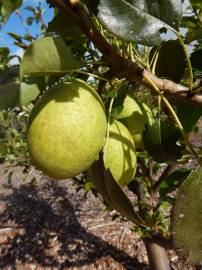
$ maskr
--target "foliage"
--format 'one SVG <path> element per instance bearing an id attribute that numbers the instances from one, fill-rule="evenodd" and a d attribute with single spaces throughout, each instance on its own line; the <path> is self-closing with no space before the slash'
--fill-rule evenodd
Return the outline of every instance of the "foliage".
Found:
<path id="1" fill-rule="evenodd" d="M 196 253 L 196 247 L 201 253 L 200 244 L 191 227 L 192 221 L 200 234 L 200 219 L 197 214 L 191 214 L 201 212 L 200 192 L 201 168 L 190 174 L 190 169 L 182 169 L 189 159 L 200 167 L 202 158 L 201 145 L 192 145 L 189 136 L 197 131 L 197 124 L 202 114 L 201 92 L 202 88 L 202 65 L 200 60 L 202 53 L 202 5 L 200 0 L 192 0 L 187 10 L 190 14 L 182 16 L 182 1 L 163 0 L 165 1 L 108 0 L 94 1 L 59 1 L 49 0 L 50 8 L 54 8 L 54 16 L 46 27 L 43 18 L 43 11 L 39 3 L 38 7 L 26 6 L 31 15 L 26 19 L 25 26 L 27 34 L 21 37 L 18 33 L 9 33 L 16 46 L 26 50 L 18 68 L 11 66 L 9 62 L 12 58 L 8 48 L 0 48 L 0 104 L 1 116 L 0 155 L 1 161 L 27 160 L 28 156 L 25 141 L 25 134 L 29 103 L 32 107 L 43 93 L 54 88 L 60 82 L 66 82 L 73 78 L 79 78 L 96 89 L 103 102 L 108 122 L 106 141 L 109 140 L 109 128 L 111 121 L 116 121 L 124 110 L 126 96 L 130 96 L 132 102 L 138 99 L 138 110 L 127 111 L 127 116 L 132 122 L 136 114 L 144 115 L 145 105 L 151 109 L 151 120 L 142 123 L 143 139 L 141 151 L 136 153 L 137 157 L 137 168 L 135 178 L 127 180 L 128 187 L 135 193 L 133 200 L 128 198 L 126 185 L 120 184 L 103 160 L 103 150 L 89 169 L 87 180 L 83 185 L 88 189 L 92 186 L 102 197 L 105 204 L 136 224 L 143 237 L 150 238 L 157 234 L 163 236 L 171 234 L 169 227 L 170 217 L 169 209 L 179 188 L 179 196 L 176 202 L 173 214 L 173 226 L 177 245 L 187 253 Z M 8 19 L 9 15 L 20 6 L 21 2 L 1 1 L 0 6 L 2 21 Z M 39 36 L 32 36 L 29 32 L 29 27 L 34 21 L 40 25 L 40 31 Z M 162 33 L 171 32 L 175 34 L 175 40 L 162 40 Z M 179 217 L 181 212 L 186 213 L 186 221 L 184 224 Z M 122 139 L 123 156 L 128 160 L 128 155 Z M 199 262 L 201 256 L 192 255 L 192 262 Z M 188 236 L 183 244 L 182 230 L 186 231 Z M 185 45 L 192 45 L 192 51 L 189 56 Z M 181 35 L 179 26 L 186 28 L 186 34 Z M 185 193 L 188 194 L 185 205 Z M 17 119 L 17 126 L 12 124 Z M 120 155 L 116 154 L 113 161 Z M 134 121 L 134 126 L 140 124 Z"/>
<path id="2" fill-rule="evenodd" d="M 5 162 L 9 165 L 14 165 L 28 163 L 29 161 L 29 156 L 27 151 L 26 136 L 26 130 L 27 120 L 29 115 L 28 111 L 24 111 L 19 109 L 13 109 L 15 110 L 1 111 L 0 114 L 0 162 Z"/>

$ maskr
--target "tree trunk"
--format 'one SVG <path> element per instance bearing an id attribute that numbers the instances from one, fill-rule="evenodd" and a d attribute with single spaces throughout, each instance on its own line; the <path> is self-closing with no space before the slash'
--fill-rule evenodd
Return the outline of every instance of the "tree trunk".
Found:
<path id="1" fill-rule="evenodd" d="M 146 238 L 145 237 L 144 241 L 146 248 L 149 261 L 150 269 L 151 270 L 171 270 L 170 266 L 169 261 L 164 248 L 155 243 L 152 239 Z"/>

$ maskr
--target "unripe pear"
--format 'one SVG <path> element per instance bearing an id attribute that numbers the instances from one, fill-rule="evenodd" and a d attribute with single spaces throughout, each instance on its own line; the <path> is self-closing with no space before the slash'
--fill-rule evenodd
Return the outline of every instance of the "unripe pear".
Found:
<path id="1" fill-rule="evenodd" d="M 114 120 L 109 127 L 109 136 L 106 140 L 106 143 L 104 147 L 104 163 L 106 170 L 108 167 L 110 171 L 115 180 L 122 186 L 126 185 L 133 180 L 136 170 L 136 151 L 132 136 L 129 131 L 120 121 Z"/>
<path id="2" fill-rule="evenodd" d="M 63 179 L 70 178 L 79 174 L 89 168 L 98 155 L 105 142 L 105 136 L 107 124 L 103 103 L 97 93 L 89 86 L 82 81 L 77 79 L 71 79 L 71 80 L 48 89 L 35 106 L 30 116 L 27 133 L 27 138 L 28 148 L 32 159 L 36 166 L 51 177 L 58 179 Z"/>
<path id="3" fill-rule="evenodd" d="M 126 96 L 126 97 L 123 104 L 123 109 L 117 118 L 128 128 L 132 135 L 135 143 L 136 148 L 141 150 L 144 149 L 143 139 L 142 138 L 142 134 L 147 124 L 148 126 L 152 125 L 154 121 L 152 112 L 148 105 L 147 104 L 143 102 L 139 105 L 136 100 L 130 96 Z"/>
<path id="4" fill-rule="evenodd" d="M 132 134 L 137 133 L 141 133 L 144 129 L 145 125 L 147 121 L 145 116 L 142 110 L 139 105 L 135 100 L 135 99 L 129 96 L 126 96 L 125 100 L 124 98 L 123 109 L 117 118 L 119 120 L 128 128 L 131 133 Z"/>

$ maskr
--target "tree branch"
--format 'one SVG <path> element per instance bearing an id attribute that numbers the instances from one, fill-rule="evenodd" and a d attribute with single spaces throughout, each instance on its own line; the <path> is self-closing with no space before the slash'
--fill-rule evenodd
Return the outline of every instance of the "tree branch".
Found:
<path id="1" fill-rule="evenodd" d="M 162 173 L 159 178 L 155 183 L 153 186 L 153 192 L 155 196 L 158 194 L 161 183 L 164 181 L 167 176 L 168 176 L 177 169 L 178 165 L 179 164 L 175 164 L 173 165 L 167 165 L 163 172 Z"/>
<path id="2" fill-rule="evenodd" d="M 117 75 L 117 77 L 125 77 L 129 80 L 145 86 L 150 89 L 153 87 L 149 84 L 148 79 L 153 81 L 156 86 L 162 91 L 164 92 L 166 96 L 172 99 L 180 101 L 186 103 L 191 103 L 197 105 L 202 106 L 202 95 L 192 94 L 187 87 L 175 83 L 169 80 L 161 79 L 157 77 L 149 71 L 142 68 L 132 61 L 121 56 L 119 54 L 116 50 L 101 34 L 96 28 L 92 22 L 89 15 L 82 5 L 78 1 L 66 0 L 67 1 L 59 0 L 48 0 L 52 5 L 56 7 L 67 13 L 67 15 L 72 17 L 72 18 L 78 26 L 94 44 L 100 51 L 111 66 L 114 71 Z"/>

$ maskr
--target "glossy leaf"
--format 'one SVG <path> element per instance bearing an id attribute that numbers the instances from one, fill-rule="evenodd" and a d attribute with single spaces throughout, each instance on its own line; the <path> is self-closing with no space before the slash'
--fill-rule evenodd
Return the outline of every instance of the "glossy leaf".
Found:
<path id="1" fill-rule="evenodd" d="M 135 211 L 133 206 L 131 202 L 123 190 L 113 177 L 108 169 L 107 172 L 104 167 L 102 154 L 100 154 L 99 160 L 95 161 L 91 167 L 88 171 L 89 175 L 91 178 L 93 182 L 93 184 L 96 189 L 100 194 L 104 200 L 111 208 L 116 210 L 122 215 L 126 217 L 133 222 L 137 224 L 143 224 L 143 222 L 136 212 Z"/>
<path id="2" fill-rule="evenodd" d="M 100 159 L 94 162 L 88 171 L 89 176 L 92 181 L 94 186 L 98 192 L 102 197 L 105 202 L 113 209 L 114 209 L 114 206 L 110 197 L 109 198 L 109 194 L 107 192 L 105 184 L 104 167 L 103 163 L 101 159 L 100 157 Z"/>
<path id="3" fill-rule="evenodd" d="M 98 7 L 98 17 L 100 20 L 109 31 L 121 38 L 125 40 L 132 41 L 145 45 L 152 46 L 159 44 L 161 41 L 160 36 L 160 32 L 166 30 L 164 29 L 178 28 L 180 19 L 182 14 L 182 8 L 180 0 L 175 1 L 171 0 L 157 1 L 144 1 L 132 0 L 128 1 L 124 0 L 100 0 Z"/>
<path id="4" fill-rule="evenodd" d="M 202 262 L 202 207 L 202 167 L 191 174 L 185 181 L 179 190 L 177 198 L 174 207 L 172 215 L 171 224 L 174 242 L 176 246 L 180 253 L 184 255 L 188 255 L 189 262 L 194 263 L 198 263 Z"/>
<path id="5" fill-rule="evenodd" d="M 179 83 L 183 76 L 185 70 L 186 64 L 186 62 L 183 50 L 178 40 L 168 40 L 170 41 L 163 42 L 160 47 L 158 59 L 156 65 L 155 72 L 157 76 L 169 79 Z M 157 48 L 153 48 L 150 53 L 150 57 L 151 59 L 153 55 L 156 49 Z"/>
<path id="6" fill-rule="evenodd" d="M 63 41 L 58 38 L 49 37 L 45 37 L 31 44 L 25 52 L 20 67 L 20 73 L 22 78 L 25 75 L 32 75 L 36 76 L 38 75 L 42 76 L 47 75 L 57 75 L 69 72 L 70 71 L 79 68 L 81 65 L 73 56 L 71 49 L 68 47 L 66 45 Z"/>
<path id="7" fill-rule="evenodd" d="M 179 131 L 174 125 L 174 124 L 166 120 L 159 125 L 158 121 L 154 122 L 154 124 L 148 127 L 143 133 L 143 140 L 145 148 L 150 156 L 152 156 L 155 161 L 160 162 L 174 162 L 182 156 L 181 151 L 183 149 L 181 146 L 177 145 L 177 141 L 181 138 L 181 135 Z"/>
<path id="8" fill-rule="evenodd" d="M 200 106 L 196 106 L 192 104 L 183 104 L 179 103 L 178 105 L 177 103 L 177 114 L 186 133 L 188 133 L 192 130 L 194 126 L 197 122 L 202 114 L 202 109 Z"/>
<path id="9" fill-rule="evenodd" d="M 133 206 L 131 202 L 124 191 L 123 190 L 113 177 L 109 170 L 105 171 L 105 183 L 107 192 L 109 195 L 111 199 L 116 210 L 122 215 L 126 217 L 131 221 L 139 225 L 144 223 L 143 222 L 142 220 L 139 216 L 135 211 Z"/>

